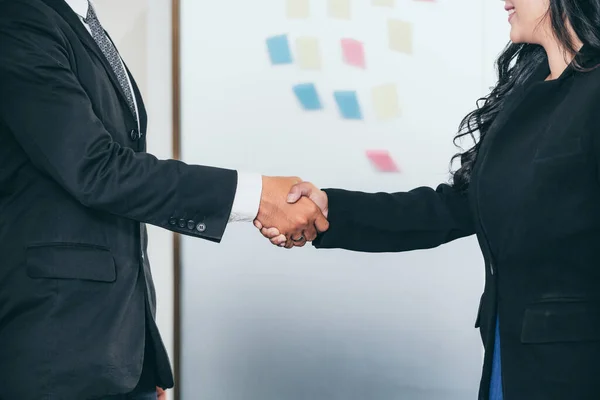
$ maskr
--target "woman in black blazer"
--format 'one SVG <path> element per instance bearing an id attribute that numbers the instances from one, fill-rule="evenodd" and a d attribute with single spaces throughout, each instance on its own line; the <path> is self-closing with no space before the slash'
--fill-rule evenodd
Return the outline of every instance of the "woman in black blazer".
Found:
<path id="1" fill-rule="evenodd" d="M 294 187 L 290 201 L 294 202 L 303 194 L 320 205 L 330 222 L 329 230 L 319 235 L 313 244 L 316 248 L 337 248 L 367 252 L 396 252 L 435 247 L 462 237 L 476 234 L 485 260 L 486 280 L 476 323 L 486 350 L 479 395 L 480 400 L 600 400 L 600 69 L 595 69 L 600 63 L 600 0 L 505 0 L 511 26 L 511 41 L 498 60 L 498 82 L 483 104 L 463 119 L 457 138 L 479 132 L 481 137 L 472 148 L 460 154 L 461 167 L 453 173 L 452 182 L 434 188 L 422 187 L 399 193 L 365 193 L 334 189 L 319 190 L 307 182 Z M 280 236 L 278 230 L 257 225 L 273 243 L 289 247 L 305 243 Z"/>

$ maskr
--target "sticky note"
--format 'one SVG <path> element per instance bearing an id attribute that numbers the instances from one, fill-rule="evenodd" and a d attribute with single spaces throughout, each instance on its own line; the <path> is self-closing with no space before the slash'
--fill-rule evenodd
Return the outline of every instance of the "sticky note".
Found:
<path id="1" fill-rule="evenodd" d="M 412 24 L 404 21 L 392 19 L 388 21 L 388 26 L 389 46 L 391 50 L 404 53 L 411 54 L 414 46 L 412 45 L 413 39 Z"/>
<path id="2" fill-rule="evenodd" d="M 305 83 L 303 84 L 294 85 L 293 90 L 299 102 L 305 110 L 317 110 L 323 108 L 314 84 L 310 83 Z"/>
<path id="3" fill-rule="evenodd" d="M 367 150 L 366 155 L 376 169 L 381 172 L 400 172 L 398 167 L 392 158 L 387 150 Z"/>
<path id="4" fill-rule="evenodd" d="M 372 96 L 373 106 L 377 118 L 382 119 L 387 119 L 396 117 L 400 114 L 396 84 L 387 84 L 373 87 L 372 90 Z"/>
<path id="5" fill-rule="evenodd" d="M 341 42 L 342 51 L 344 62 L 350 65 L 355 66 L 362 68 L 365 68 L 365 63 L 364 46 L 362 42 L 352 39 L 342 39 Z"/>
<path id="6" fill-rule="evenodd" d="M 266 43 L 271 62 L 274 65 L 284 64 L 288 64 L 292 63 L 292 59 L 287 35 L 279 35 L 267 38 Z"/>
<path id="7" fill-rule="evenodd" d="M 299 66 L 303 69 L 311 69 L 315 70 L 321 68 L 321 56 L 319 48 L 319 43 L 317 38 L 313 37 L 300 37 L 296 39 L 296 54 Z"/>
<path id="8" fill-rule="evenodd" d="M 372 5 L 376 6 L 393 7 L 394 7 L 395 3 L 395 0 L 372 0 Z"/>
<path id="9" fill-rule="evenodd" d="M 334 97 L 339 109 L 341 116 L 346 119 L 362 119 L 362 115 L 356 92 L 354 91 L 334 91 Z"/>
<path id="10" fill-rule="evenodd" d="M 287 0 L 286 9 L 287 17 L 291 19 L 305 19 L 309 17 L 310 11 L 310 5 L 309 0 Z"/>
<path id="11" fill-rule="evenodd" d="M 328 0 L 328 8 L 329 16 L 332 18 L 349 20 L 351 16 L 351 5 L 350 0 Z"/>

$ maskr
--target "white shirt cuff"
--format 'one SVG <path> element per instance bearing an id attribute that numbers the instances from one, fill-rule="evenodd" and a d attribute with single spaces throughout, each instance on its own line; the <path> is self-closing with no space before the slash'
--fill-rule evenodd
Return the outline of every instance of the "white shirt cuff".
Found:
<path id="1" fill-rule="evenodd" d="M 231 213 L 229 218 L 229 222 L 253 222 L 258 213 L 262 191 L 262 175 L 251 173 L 242 173 L 238 172 L 238 179 L 236 192 Z"/>

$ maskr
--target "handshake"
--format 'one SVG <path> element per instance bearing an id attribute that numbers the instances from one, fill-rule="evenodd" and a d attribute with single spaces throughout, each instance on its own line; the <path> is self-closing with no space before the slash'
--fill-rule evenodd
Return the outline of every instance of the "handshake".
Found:
<path id="1" fill-rule="evenodd" d="M 329 227 L 329 223 L 327 219 L 328 207 L 328 199 L 326 193 L 320 190 L 308 182 L 304 182 L 298 177 L 271 177 L 263 176 L 262 192 L 259 209 L 254 225 L 275 245 L 286 248 L 301 247 L 316 238 L 318 233 L 326 231 Z"/>

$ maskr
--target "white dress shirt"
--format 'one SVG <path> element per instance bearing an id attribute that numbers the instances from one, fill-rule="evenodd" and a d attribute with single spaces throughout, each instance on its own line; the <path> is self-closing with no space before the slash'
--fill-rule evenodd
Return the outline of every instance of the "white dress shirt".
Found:
<path id="1" fill-rule="evenodd" d="M 236 192 L 231 213 L 229 218 L 229 222 L 234 222 L 238 221 L 251 222 L 256 218 L 259 207 L 262 189 L 262 175 L 253 173 L 243 173 L 238 171 L 238 180 Z M 88 0 L 66 0 L 66 2 L 79 17 L 82 23 L 91 34 L 90 28 L 85 22 L 89 5 Z M 133 94 L 134 104 L 136 110 L 136 114 L 139 116 L 137 101 L 135 94 Z M 132 88 L 131 82 L 129 76 L 127 76 L 129 87 Z M 99 19 L 98 10 L 94 7 Z M 138 120 L 138 130 L 140 129 Z"/>

